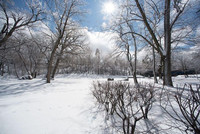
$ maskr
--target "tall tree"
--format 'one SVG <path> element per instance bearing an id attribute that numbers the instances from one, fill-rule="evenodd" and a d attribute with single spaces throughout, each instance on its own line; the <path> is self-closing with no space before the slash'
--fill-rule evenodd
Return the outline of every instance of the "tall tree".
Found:
<path id="1" fill-rule="evenodd" d="M 179 19 L 188 3 L 189 0 L 182 2 L 184 1 L 177 1 L 175 0 L 172 4 L 171 0 L 165 0 L 164 7 L 164 12 L 163 9 L 163 4 L 161 1 L 157 0 L 153 0 L 147 1 L 148 0 L 141 1 L 137 0 L 133 0 L 131 3 L 127 1 L 128 5 L 122 6 L 131 10 L 130 11 L 131 16 L 130 16 L 123 21 L 128 21 L 129 23 L 133 23 L 133 26 L 138 26 L 142 25 L 141 22 L 142 22 L 144 27 L 143 30 L 147 30 L 150 36 L 145 36 L 145 32 L 143 32 L 141 28 L 138 27 L 137 30 L 128 32 L 124 34 L 129 34 L 131 33 L 143 40 L 147 42 L 150 45 L 155 48 L 156 51 L 160 54 L 162 62 L 163 62 L 164 77 L 163 84 L 166 85 L 173 86 L 173 85 L 171 77 L 171 48 L 172 40 L 171 38 L 172 34 L 172 30 L 178 19 Z M 172 9 L 176 9 L 176 12 L 174 12 L 173 17 L 170 16 L 171 12 Z M 120 18 L 121 21 L 125 18 Z M 164 44 L 163 45 L 162 40 L 164 40 Z M 156 28 L 155 25 L 155 21 L 156 23 Z M 163 26 L 163 28 L 160 27 Z"/>
<path id="2" fill-rule="evenodd" d="M 80 50 L 84 51 L 83 50 L 86 45 L 85 42 L 84 32 L 81 31 L 79 26 L 75 25 L 76 26 L 71 27 L 66 30 L 66 34 L 60 45 L 61 45 L 61 47 L 58 53 L 58 55 L 53 69 L 52 76 L 50 77 L 54 78 L 55 75 L 60 62 L 61 62 L 64 57 L 65 59 L 65 55 L 71 54 L 72 55 L 76 55 L 81 54 Z"/>
<path id="3" fill-rule="evenodd" d="M 62 44 L 62 39 L 63 41 L 66 35 L 67 29 L 72 23 L 73 21 L 73 17 L 74 19 L 77 17 L 82 13 L 79 8 L 84 4 L 79 0 L 58 0 L 60 1 L 54 0 L 50 0 L 46 2 L 46 3 L 48 7 L 49 13 L 50 16 L 52 21 L 51 23 L 53 24 L 52 28 L 55 32 L 54 36 L 52 39 L 52 50 L 50 54 L 50 57 L 48 61 L 47 74 L 47 83 L 50 83 L 53 66 L 53 64 L 56 52 L 60 44 L 61 46 Z"/>

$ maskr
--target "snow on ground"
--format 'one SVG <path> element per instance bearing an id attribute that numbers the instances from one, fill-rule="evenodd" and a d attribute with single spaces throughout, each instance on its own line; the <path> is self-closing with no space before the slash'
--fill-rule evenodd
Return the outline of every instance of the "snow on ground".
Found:
<path id="1" fill-rule="evenodd" d="M 31 80 L 18 80 L 11 78 L 0 78 L 0 134 L 100 134 L 104 124 L 104 119 L 96 113 L 94 99 L 91 94 L 92 82 L 95 80 L 105 80 L 109 76 L 81 75 L 77 75 L 74 74 L 65 76 L 63 75 L 59 76 L 49 84 L 46 84 L 44 79 L 39 78 Z M 183 76 L 173 78 L 175 84 L 179 84 L 185 82 Z M 153 82 L 153 78 L 144 78 L 140 77 L 139 80 L 141 82 Z M 199 83 L 198 79 L 192 77 L 187 79 L 192 83 Z M 122 76 L 118 76 L 117 80 L 123 79 Z"/>
<path id="2" fill-rule="evenodd" d="M 93 104 L 90 92 L 93 79 L 89 78 L 57 78 L 50 84 L 46 84 L 44 80 L 39 79 L 27 80 L 1 80 L 0 89 L 0 134 L 64 134 L 88 134 L 94 132 L 96 126 L 94 118 L 91 111 Z"/>

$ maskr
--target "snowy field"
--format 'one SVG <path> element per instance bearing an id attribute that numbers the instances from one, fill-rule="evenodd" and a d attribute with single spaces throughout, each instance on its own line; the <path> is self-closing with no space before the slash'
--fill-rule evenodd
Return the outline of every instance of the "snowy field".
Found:
<path id="1" fill-rule="evenodd" d="M 71 75 L 69 76 L 64 76 L 56 77 L 50 84 L 46 84 L 44 79 L 39 78 L 31 80 L 18 80 L 10 78 L 0 78 L 0 134 L 102 134 L 103 127 L 104 123 L 104 119 L 96 112 L 94 100 L 91 93 L 92 87 L 92 82 L 98 80 L 106 80 L 107 77 L 79 75 Z M 197 78 L 191 77 L 186 79 L 182 76 L 178 76 L 173 78 L 174 83 L 175 87 L 177 85 L 181 86 L 186 82 L 199 84 L 200 82 Z M 139 82 L 153 82 L 153 78 L 139 78 Z M 122 77 L 118 76 L 118 80 L 122 79 Z"/>

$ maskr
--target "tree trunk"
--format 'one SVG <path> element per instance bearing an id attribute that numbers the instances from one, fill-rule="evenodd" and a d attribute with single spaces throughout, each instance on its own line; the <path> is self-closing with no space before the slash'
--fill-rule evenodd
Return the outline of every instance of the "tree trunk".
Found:
<path id="1" fill-rule="evenodd" d="M 19 76 L 17 72 L 15 62 L 14 65 L 14 70 L 17 77 L 19 80 Z"/>
<path id="2" fill-rule="evenodd" d="M 127 50 L 127 54 L 126 52 L 127 58 L 127 59 L 129 63 L 130 66 L 129 66 L 133 77 L 134 83 L 137 87 L 138 85 L 138 83 L 136 73 L 136 67 L 137 63 L 136 65 L 137 59 L 137 48 L 135 48 L 135 57 L 136 55 L 135 60 L 135 66 L 133 66 L 131 58 L 132 58 L 130 53 L 130 49 L 128 44 L 127 44 L 126 48 Z M 136 43 L 134 38 L 134 46 L 136 46 Z"/>
<path id="3" fill-rule="evenodd" d="M 7 73 L 10 75 L 11 74 L 10 69 L 10 64 L 6 64 L 8 65 L 7 68 Z"/>
<path id="4" fill-rule="evenodd" d="M 53 69 L 52 75 L 51 78 L 54 78 L 55 76 L 56 71 L 58 67 L 60 60 L 60 59 L 59 57 L 56 61 L 56 63 Z"/>
<path id="5" fill-rule="evenodd" d="M 135 54 L 135 64 L 133 73 L 134 81 L 135 84 L 138 85 L 137 76 L 136 77 L 137 73 L 136 75 L 137 65 L 137 49 L 136 40 L 134 36 L 133 40 L 134 38 L 134 44 L 135 52 L 134 56 Z"/>
<path id="6" fill-rule="evenodd" d="M 1 76 L 3 76 L 4 72 L 4 65 L 2 61 L 0 64 L 0 66 Z"/>
<path id="7" fill-rule="evenodd" d="M 195 134 L 200 134 L 200 129 L 196 128 L 198 129 L 195 129 Z"/>
<path id="8" fill-rule="evenodd" d="M 164 66 L 163 68 L 164 64 L 163 66 L 164 62 L 164 58 L 161 54 L 160 57 L 160 64 L 158 69 L 159 79 L 163 79 L 163 78 L 164 72 L 163 74 Z"/>
<path id="9" fill-rule="evenodd" d="M 54 78 L 59 64 L 60 63 L 60 59 L 63 54 L 65 48 L 66 48 L 63 44 L 62 47 L 58 58 L 57 58 L 55 66 L 54 66 L 51 78 Z"/>
<path id="10" fill-rule="evenodd" d="M 155 54 L 155 49 L 156 48 L 152 47 L 153 53 L 153 69 L 154 79 L 154 83 L 158 83 L 157 78 L 156 71 L 156 67 Z"/>
<path id="11" fill-rule="evenodd" d="M 52 67 L 53 58 L 50 58 L 49 63 L 48 61 L 47 74 L 46 76 L 47 80 L 47 81 L 45 82 L 50 83 L 50 81 L 51 77 L 50 79 Z"/>
<path id="12" fill-rule="evenodd" d="M 134 123 L 135 124 L 131 125 L 131 134 L 134 134 L 135 132 L 135 131 L 137 120 L 135 118 Z"/>
<path id="13" fill-rule="evenodd" d="M 47 73 L 47 81 L 45 82 L 50 83 L 51 78 L 52 68 L 53 64 L 52 66 L 53 62 L 54 56 L 58 47 L 58 46 L 60 42 L 60 37 L 56 42 L 52 51 L 51 54 L 50 58 L 48 62 Z"/>
<path id="14" fill-rule="evenodd" d="M 17 53 L 23 64 L 27 73 L 29 74 L 27 75 L 31 75 L 26 63 L 25 58 L 19 53 L 21 52 L 17 52 Z"/>
<path id="15" fill-rule="evenodd" d="M 164 85 L 173 86 L 172 82 L 171 73 L 171 36 L 170 19 L 170 6 L 171 0 L 165 0 L 165 5 L 164 22 L 164 48 L 165 52 L 164 56 L 165 54 L 164 65 L 164 79 L 163 83 Z"/>

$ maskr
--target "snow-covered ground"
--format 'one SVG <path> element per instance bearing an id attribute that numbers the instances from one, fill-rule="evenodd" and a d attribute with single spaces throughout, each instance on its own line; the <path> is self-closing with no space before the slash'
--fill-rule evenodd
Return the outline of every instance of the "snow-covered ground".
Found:
<path id="1" fill-rule="evenodd" d="M 109 76 L 79 75 L 69 75 L 65 76 L 56 77 L 50 84 L 46 84 L 44 79 L 39 78 L 31 80 L 18 80 L 11 78 L 0 78 L 0 134 L 101 134 L 103 127 L 104 123 L 104 119 L 96 113 L 94 99 L 91 93 L 92 86 L 92 82 L 96 80 L 105 80 Z M 200 83 L 200 81 L 196 78 L 190 77 L 186 80 L 182 75 L 177 77 L 173 78 L 175 85 L 179 85 L 185 82 L 196 83 Z M 139 78 L 139 82 L 153 82 L 153 78 Z M 118 75 L 118 80 L 122 79 L 122 77 Z"/>
<path id="2" fill-rule="evenodd" d="M 93 104 L 90 92 L 93 79 L 89 78 L 78 78 L 72 77 L 70 78 L 57 78 L 50 84 L 46 84 L 44 80 L 39 79 L 27 80 L 20 80 L 8 79 L 0 81 L 0 134 L 85 134 L 89 133 L 94 132 L 96 123 L 92 113 Z"/>

